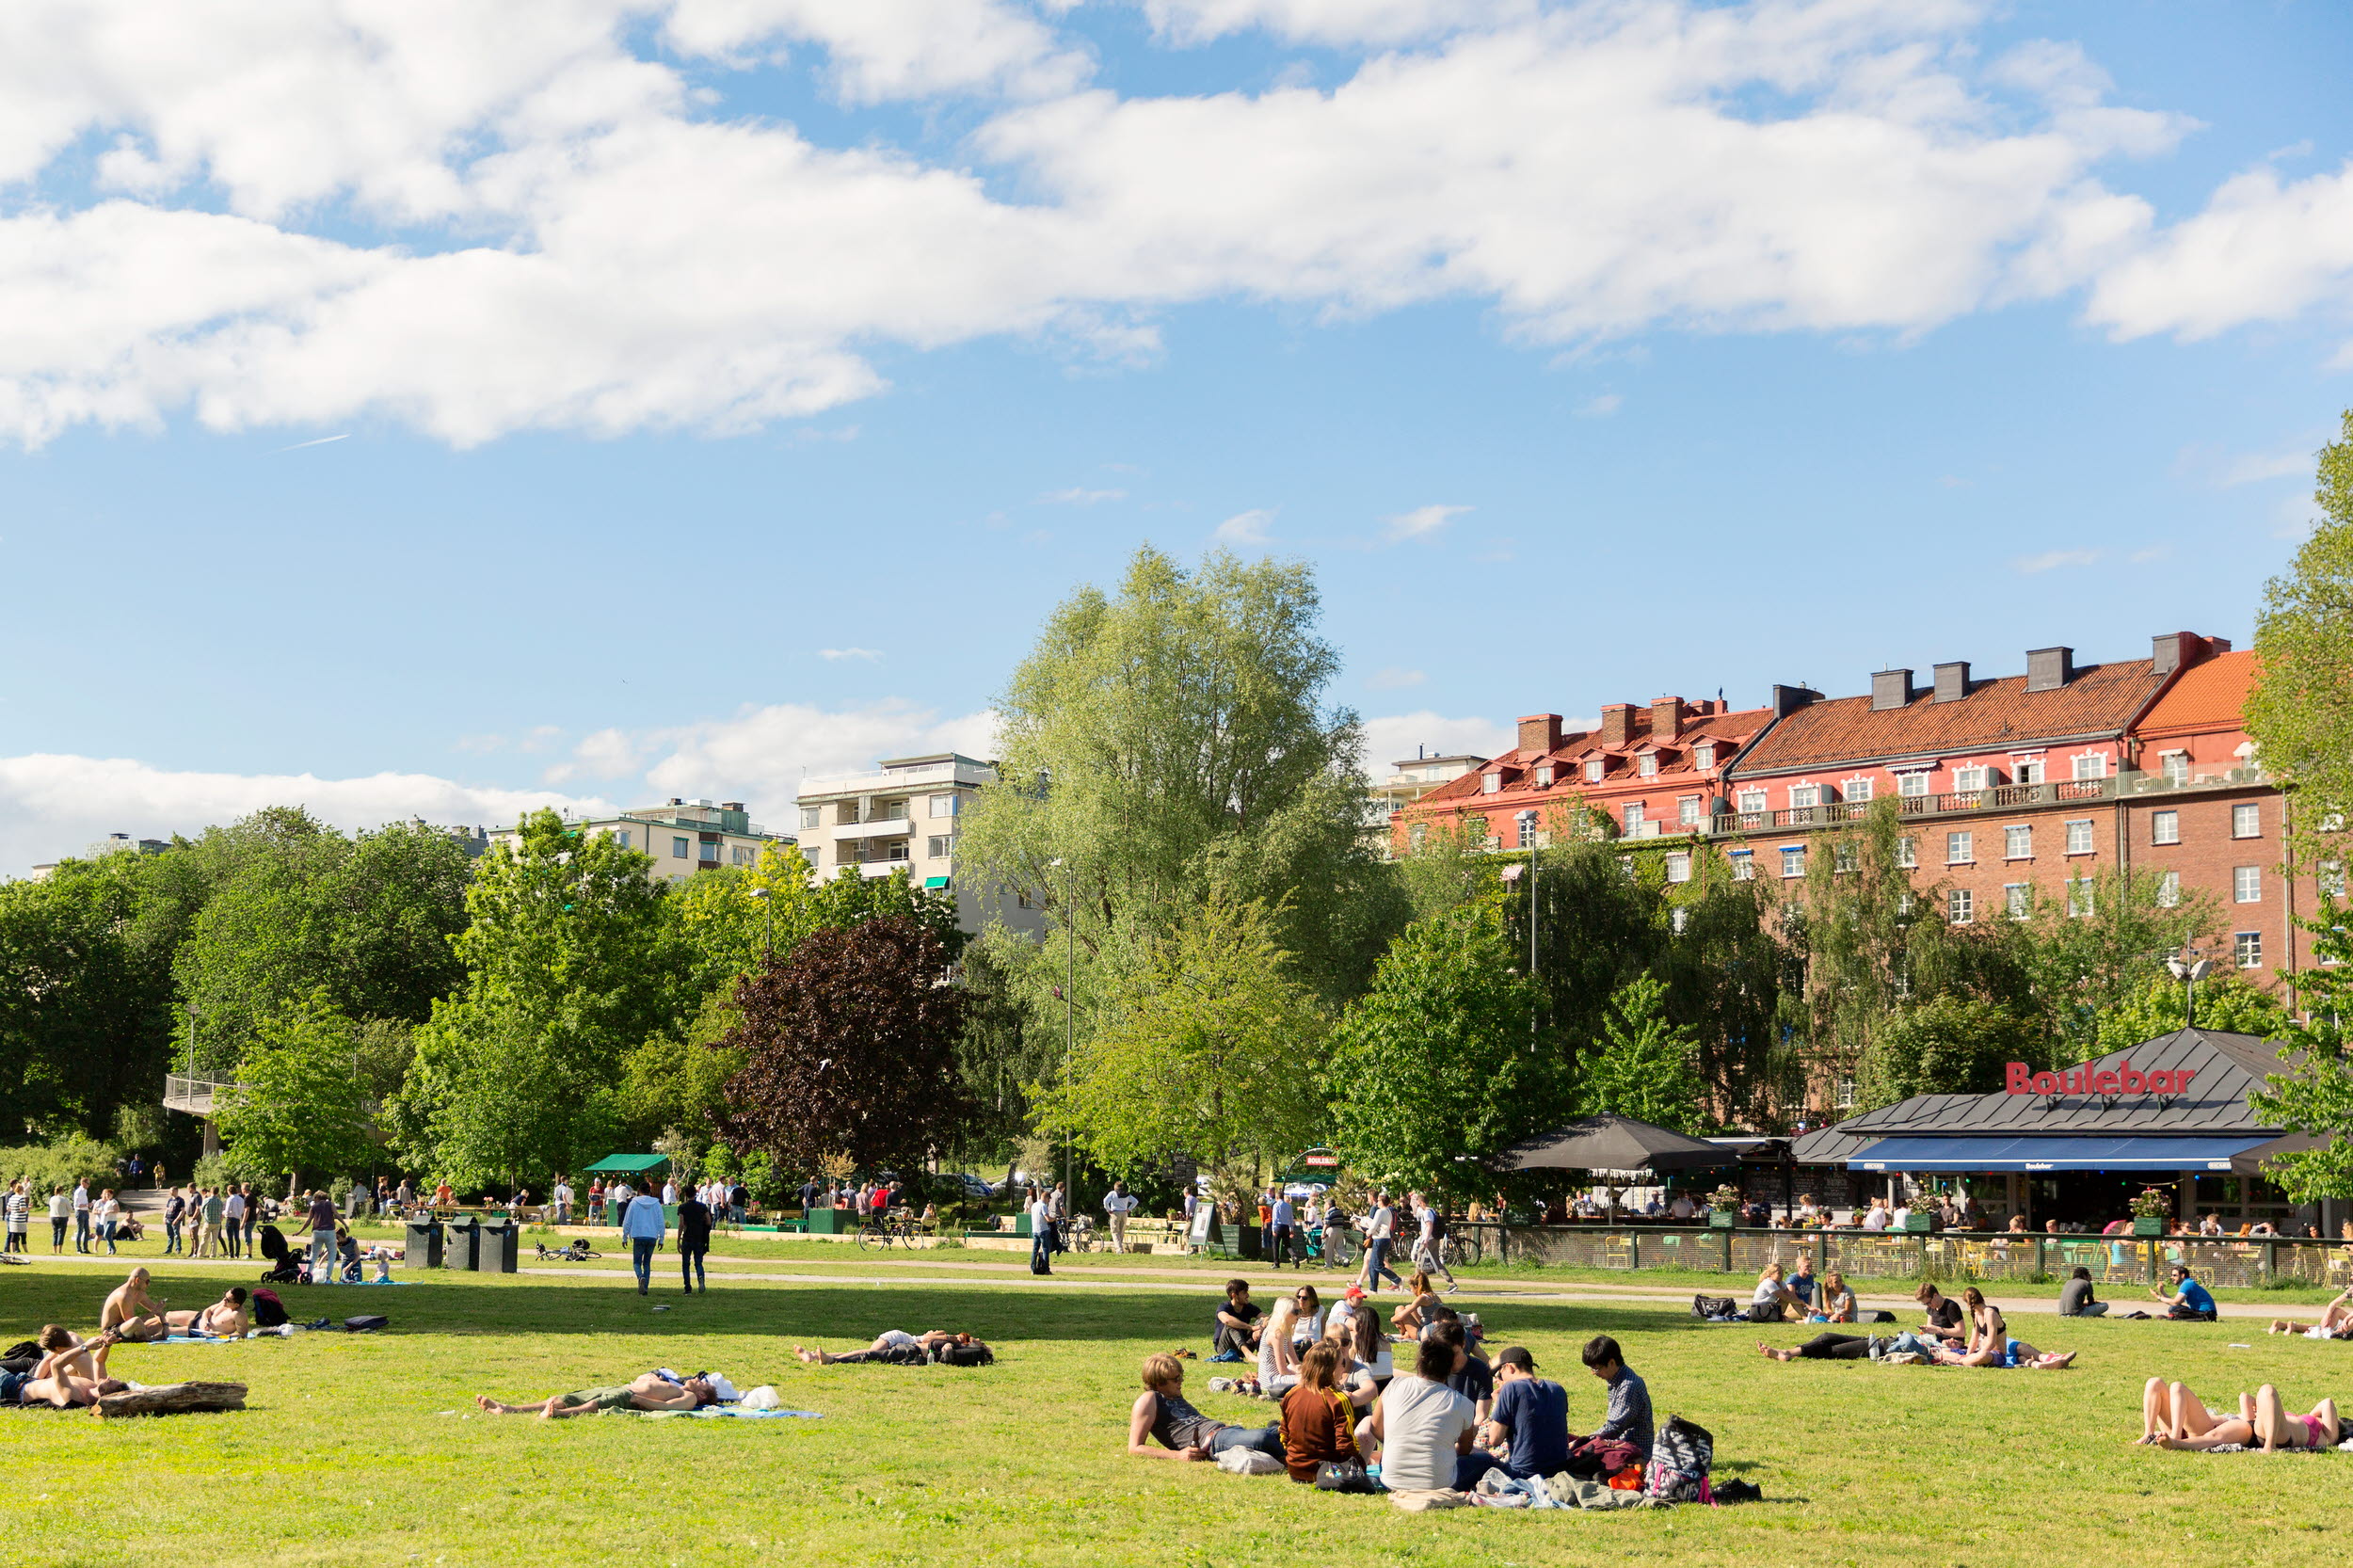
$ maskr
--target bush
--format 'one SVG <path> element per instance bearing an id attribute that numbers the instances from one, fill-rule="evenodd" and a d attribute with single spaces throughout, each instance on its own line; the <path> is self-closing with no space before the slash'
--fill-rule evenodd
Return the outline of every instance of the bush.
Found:
<path id="1" fill-rule="evenodd" d="M 25 1180 L 38 1212 L 48 1194 L 59 1186 L 70 1191 L 77 1181 L 87 1179 L 93 1189 L 117 1184 L 116 1161 L 122 1154 L 115 1145 L 76 1134 L 43 1144 L 0 1148 L 0 1187 L 18 1179 Z"/>
<path id="2" fill-rule="evenodd" d="M 271 1178 L 272 1174 L 258 1168 L 250 1160 L 241 1159 L 233 1149 L 223 1149 L 217 1153 L 200 1158 L 196 1163 L 189 1181 L 195 1187 L 217 1190 L 232 1182 L 250 1182 L 259 1186 Z"/>

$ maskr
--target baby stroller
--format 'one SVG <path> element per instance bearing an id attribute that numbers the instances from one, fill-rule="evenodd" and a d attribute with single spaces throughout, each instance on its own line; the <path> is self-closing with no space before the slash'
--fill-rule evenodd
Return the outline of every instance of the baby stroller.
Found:
<path id="1" fill-rule="evenodd" d="M 272 1266 L 260 1278 L 266 1283 L 301 1283 L 304 1274 L 290 1255 L 288 1245 L 282 1234 L 275 1224 L 265 1223 L 259 1227 L 258 1245 L 261 1254 Z"/>

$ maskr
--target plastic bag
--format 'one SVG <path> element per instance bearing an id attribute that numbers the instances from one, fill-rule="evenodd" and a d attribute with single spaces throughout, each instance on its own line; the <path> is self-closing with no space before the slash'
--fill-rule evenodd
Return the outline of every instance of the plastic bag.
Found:
<path id="1" fill-rule="evenodd" d="M 1258 1449 L 1239 1446 L 1225 1449 L 1216 1457 L 1215 1463 L 1223 1469 L 1238 1475 L 1258 1476 L 1283 1473 L 1286 1467 L 1282 1462 Z"/>

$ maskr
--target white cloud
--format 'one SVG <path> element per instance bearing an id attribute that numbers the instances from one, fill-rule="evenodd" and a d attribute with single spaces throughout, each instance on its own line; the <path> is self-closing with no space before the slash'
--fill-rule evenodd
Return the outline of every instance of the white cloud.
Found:
<path id="1" fill-rule="evenodd" d="M 1039 501 L 1046 504 L 1088 506 L 1125 499 L 1128 492 L 1123 489 L 1112 488 L 1093 489 L 1074 487 L 1046 493 L 1039 497 Z"/>
<path id="2" fill-rule="evenodd" d="M 2100 552 L 2087 550 L 2056 550 L 2016 558 L 2011 565 L 2021 574 L 2038 574 L 2059 568 L 2089 566 L 2100 560 Z"/>
<path id="3" fill-rule="evenodd" d="M 2249 454 L 2232 461 L 2216 481 L 2220 487 L 2228 488 L 2282 478 L 2313 479 L 2316 469 L 2316 457 L 2311 450 L 2297 450 L 2265 454 Z"/>
<path id="4" fill-rule="evenodd" d="M 1270 527 L 1275 514 L 1273 509 L 1251 509 L 1234 515 L 1222 521 L 1213 532 L 1213 538 L 1220 543 L 1243 546 L 1259 546 L 1268 542 Z"/>
<path id="5" fill-rule="evenodd" d="M 596 797 L 530 790 L 478 787 L 427 775 L 391 773 L 350 778 L 322 778 L 313 775 L 242 775 L 162 769 L 134 760 L 37 754 L 0 758 L 0 875 L 23 874 L 32 865 L 82 852 L 112 831 L 137 839 L 192 835 L 272 805 L 299 805 L 344 830 L 376 827 L 390 821 L 422 818 L 432 824 L 472 826 L 511 823 L 525 811 L 542 807 L 581 809 L 611 804 Z"/>
<path id="6" fill-rule="evenodd" d="M 1428 504 L 1385 519 L 1385 537 L 1394 543 L 1431 536 L 1439 531 L 1453 518 L 1473 509 L 1466 505 L 1453 504 Z"/>
<path id="7" fill-rule="evenodd" d="M 0 215 L 0 434 L 37 443 L 78 424 L 135 427 L 186 414 L 217 430 L 389 418 L 461 445 L 525 429 L 738 431 L 837 407 L 885 388 L 868 355 L 1019 333 L 1124 367 L 1163 353 L 1153 313 L 1205 298 L 1277 301 L 1356 315 L 1444 297 L 1488 302 L 1519 339 L 1575 344 L 1654 328 L 1919 332 L 1967 312 L 2089 286 L 2088 315 L 2118 335 L 2205 333 L 2344 303 L 2353 270 L 2353 170 L 2290 183 L 2265 169 L 2232 180 L 2196 217 L 2158 231 L 2148 201 L 2101 184 L 2102 165 L 2168 151 L 2189 120 L 2108 105 L 2106 78 L 2071 44 L 2032 43 L 1983 64 L 1974 0 L 1811 0 L 1540 7 L 1531 0 L 1146 0 L 1160 38 L 1189 44 L 1255 27 L 1285 41 L 1371 46 L 1335 84 L 1131 99 L 1091 86 L 1091 56 L 1054 6 L 984 0 L 590 0 L 541 5 L 330 0 L 294 9 L 261 0 L 23 0 L 0 10 L 0 183 L 16 192 Z M 968 140 L 926 159 L 854 120 L 830 146 L 769 115 L 773 72 L 818 72 L 847 105 L 953 99 L 980 121 Z"/>
<path id="8" fill-rule="evenodd" d="M 1417 746 L 1433 755 L 1474 755 L 1492 758 L 1516 746 L 1516 731 L 1513 726 L 1482 717 L 1445 717 L 1428 710 L 1416 712 L 1365 719 L 1367 769 L 1377 777 L 1387 771 L 1388 764 L 1417 756 Z"/>
<path id="9" fill-rule="evenodd" d="M 1575 410 L 1577 416 L 1582 418 L 1605 418 L 1615 414 L 1623 405 L 1624 401 L 1622 394 L 1612 392 L 1599 394 L 1589 400 Z"/>
<path id="10" fill-rule="evenodd" d="M 818 650 L 820 657 L 828 662 L 851 660 L 876 661 L 882 656 L 879 650 L 857 648 L 824 648 Z"/>
<path id="11" fill-rule="evenodd" d="M 2173 552 L 2173 547 L 2169 543 L 2147 547 L 2131 552 L 2129 559 L 2132 564 L 2150 564 L 2169 558 Z"/>
<path id="12" fill-rule="evenodd" d="M 642 749 L 662 755 L 645 772 L 646 782 L 664 793 L 741 796 L 777 815 L 792 803 L 803 776 L 867 770 L 885 758 L 952 749 L 984 759 L 992 756 L 997 718 L 990 712 L 943 718 L 933 711 L 895 699 L 847 710 L 830 711 L 801 704 L 779 704 L 750 708 L 730 718 L 645 733 Z"/>
<path id="13" fill-rule="evenodd" d="M 1408 688 L 1424 684 L 1428 679 L 1424 671 L 1392 666 L 1383 668 L 1368 679 L 1367 685 L 1374 690 L 1389 690 Z"/>

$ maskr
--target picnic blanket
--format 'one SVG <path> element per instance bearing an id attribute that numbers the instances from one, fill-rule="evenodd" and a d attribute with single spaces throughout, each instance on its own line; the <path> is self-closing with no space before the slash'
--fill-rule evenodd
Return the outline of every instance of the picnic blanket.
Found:
<path id="1" fill-rule="evenodd" d="M 782 1409 L 759 1410 L 731 1405 L 712 1405 L 690 1411 L 658 1411 L 638 1413 L 648 1418 L 737 1418 L 755 1419 L 776 1418 L 822 1418 L 822 1413 L 803 1410 Z"/>

